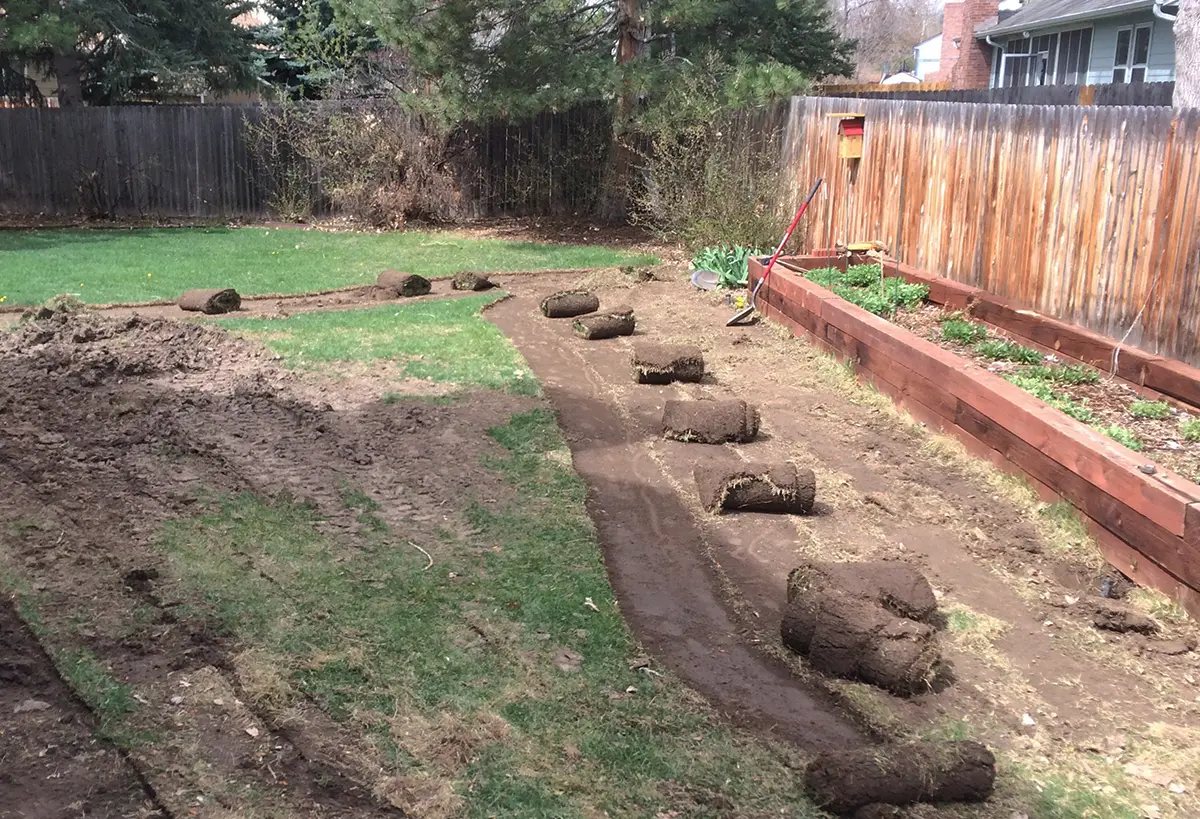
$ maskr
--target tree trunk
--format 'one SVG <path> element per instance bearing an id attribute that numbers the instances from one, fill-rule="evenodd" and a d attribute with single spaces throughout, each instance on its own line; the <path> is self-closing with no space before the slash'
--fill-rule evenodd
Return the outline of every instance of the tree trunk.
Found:
<path id="1" fill-rule="evenodd" d="M 1174 108 L 1200 108 L 1200 0 L 1180 0 L 1178 18 L 1174 25 L 1176 73 L 1173 101 Z"/>
<path id="2" fill-rule="evenodd" d="M 607 167 L 597 216 L 603 220 L 622 223 L 628 220 L 633 170 L 635 166 L 635 155 L 630 141 L 633 135 L 633 123 L 636 101 L 630 79 L 624 76 L 614 112 L 613 130 Z M 617 0 L 617 63 L 626 67 L 644 53 L 645 25 L 641 12 L 641 0 Z"/>
<path id="3" fill-rule="evenodd" d="M 84 102 L 81 85 L 82 60 L 76 53 L 54 53 L 53 68 L 58 87 L 57 94 L 59 107 L 73 107 L 82 106 Z"/>

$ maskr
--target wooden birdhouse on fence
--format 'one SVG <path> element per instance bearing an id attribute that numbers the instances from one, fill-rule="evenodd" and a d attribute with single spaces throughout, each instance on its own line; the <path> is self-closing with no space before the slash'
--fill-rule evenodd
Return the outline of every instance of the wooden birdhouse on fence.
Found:
<path id="1" fill-rule="evenodd" d="M 839 152 L 839 158 L 851 160 L 861 159 L 863 152 L 863 140 L 865 129 L 865 115 L 860 113 L 841 113 L 827 115 L 838 120 Z"/>

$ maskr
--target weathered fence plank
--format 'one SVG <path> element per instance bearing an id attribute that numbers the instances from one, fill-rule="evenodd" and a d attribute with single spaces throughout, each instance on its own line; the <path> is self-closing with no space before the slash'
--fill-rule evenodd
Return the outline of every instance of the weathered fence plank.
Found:
<path id="1" fill-rule="evenodd" d="M 809 228 L 809 246 L 876 239 L 886 242 L 901 261 L 972 285 L 1143 349 L 1200 364 L 1200 113 L 1166 108 L 988 105 L 872 99 L 798 98 L 793 101 L 783 159 L 793 189 L 820 175 L 829 183 L 815 204 Z M 854 163 L 837 158 L 837 124 L 826 115 L 851 110 L 867 115 L 863 159 Z"/>

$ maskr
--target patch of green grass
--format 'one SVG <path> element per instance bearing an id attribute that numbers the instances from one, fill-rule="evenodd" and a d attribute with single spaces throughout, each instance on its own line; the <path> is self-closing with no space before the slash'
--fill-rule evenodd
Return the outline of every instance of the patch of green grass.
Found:
<path id="1" fill-rule="evenodd" d="M 55 652 L 54 661 L 64 679 L 87 704 L 100 721 L 99 732 L 102 737 L 123 745 L 132 740 L 121 731 L 121 722 L 137 709 L 131 687 L 117 681 L 106 671 L 98 658 L 88 652 L 71 650 Z"/>
<path id="2" fill-rule="evenodd" d="M 288 366 L 310 368 L 332 362 L 391 359 L 403 376 L 477 387 L 500 389 L 524 395 L 536 395 L 539 391 L 538 383 L 514 347 L 495 326 L 481 317 L 480 310 L 502 296 L 488 294 L 451 299 L 383 306 L 361 310 L 311 312 L 280 319 L 241 318 L 221 320 L 224 327 L 250 337 L 260 335 L 265 344 L 283 357 Z"/>
<path id="3" fill-rule="evenodd" d="M 992 360 L 1003 360 L 1026 364 L 1040 364 L 1045 357 L 1039 351 L 1029 348 L 1006 339 L 988 339 L 977 343 L 974 348 L 977 353 Z"/>
<path id="4" fill-rule="evenodd" d="M 1117 425 L 1111 425 L 1104 427 L 1097 427 L 1098 431 L 1130 449 L 1136 451 L 1142 451 L 1144 447 L 1139 437 L 1132 431 L 1124 427 Z"/>
<path id="5" fill-rule="evenodd" d="M 504 450 L 485 464 L 515 489 L 515 500 L 499 507 L 466 500 L 462 514 L 478 534 L 468 543 L 446 532 L 420 542 L 435 560 L 433 567 L 409 542 L 412 533 L 379 532 L 350 547 L 319 529 L 316 511 L 283 498 L 268 501 L 249 495 L 228 498 L 207 514 L 167 525 L 158 541 L 187 590 L 286 681 L 293 697 L 306 696 L 347 726 L 376 725 L 368 734 L 389 777 L 427 777 L 452 787 L 467 816 L 572 817 L 605 810 L 609 815 L 650 816 L 669 810 L 707 816 L 708 808 L 682 794 L 718 794 L 736 806 L 737 815 L 818 816 L 803 796 L 798 779 L 771 747 L 732 732 L 669 674 L 658 677 L 628 668 L 638 650 L 618 610 L 584 503 L 586 491 L 578 476 L 555 455 L 567 449 L 551 412 L 535 409 L 489 432 Z M 578 669 L 564 672 L 554 665 L 560 648 L 578 653 Z M 429 751 L 444 742 L 456 748 L 453 766 Z M 353 490 L 345 498 L 357 507 L 366 504 Z M 502 733 L 478 727 L 500 724 Z"/>
<path id="6" fill-rule="evenodd" d="M 947 318 L 941 323 L 940 336 L 942 340 L 968 345 L 977 343 L 987 338 L 987 332 L 986 328 L 969 321 L 961 319 Z"/>
<path id="7" fill-rule="evenodd" d="M 1171 408 L 1169 403 L 1165 402 L 1157 402 L 1142 400 L 1136 400 L 1131 403 L 1128 409 L 1129 413 L 1137 418 L 1159 420 L 1167 419 L 1171 413 Z"/>
<path id="8" fill-rule="evenodd" d="M 1179 425 L 1179 430 L 1180 434 L 1186 441 L 1193 442 L 1200 441 L 1200 419 L 1189 419 L 1182 421 Z"/>
<path id="9" fill-rule="evenodd" d="M 496 271 L 587 268 L 658 262 L 651 257 L 634 256 L 606 248 L 467 238 L 453 234 L 324 232 L 316 230 L 212 227 L 121 230 L 54 230 L 0 231 L 0 296 L 9 304 L 38 304 L 59 293 L 77 294 L 84 302 L 99 303 L 175 299 L 188 288 L 234 287 L 242 294 L 301 293 L 372 282 L 380 271 L 391 268 L 430 277 L 451 275 L 461 270 Z"/>

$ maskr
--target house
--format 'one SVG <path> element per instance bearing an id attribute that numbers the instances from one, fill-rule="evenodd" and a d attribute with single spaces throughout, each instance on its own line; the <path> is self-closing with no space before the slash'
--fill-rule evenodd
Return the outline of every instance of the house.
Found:
<path id="1" fill-rule="evenodd" d="M 1174 23 L 1178 0 L 1025 0 L 947 0 L 937 80 L 948 80 L 955 89 L 1047 85 L 1095 85 L 1113 83 L 1165 82 L 1175 80 Z"/>
<path id="2" fill-rule="evenodd" d="M 880 85 L 890 85 L 913 84 L 920 83 L 920 78 L 913 73 L 907 72 L 901 72 L 886 76 L 880 81 Z"/>
<path id="3" fill-rule="evenodd" d="M 920 83 L 926 81 L 939 70 L 941 54 L 942 32 L 914 47 L 914 73 Z"/>

